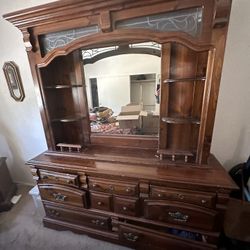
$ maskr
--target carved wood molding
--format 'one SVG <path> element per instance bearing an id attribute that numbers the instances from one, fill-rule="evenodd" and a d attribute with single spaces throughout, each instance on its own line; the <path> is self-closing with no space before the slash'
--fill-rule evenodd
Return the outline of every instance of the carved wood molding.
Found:
<path id="1" fill-rule="evenodd" d="M 44 67 L 48 65 L 55 57 L 59 56 L 66 55 L 75 50 L 81 48 L 91 48 L 103 46 L 108 46 L 125 42 L 130 43 L 136 43 L 152 41 L 162 44 L 162 43 L 175 42 L 179 43 L 195 51 L 207 51 L 213 47 L 213 46 L 209 44 L 199 43 L 193 38 L 185 33 L 177 32 L 171 32 L 165 33 L 153 31 L 146 31 L 143 29 L 135 29 L 131 30 L 116 30 L 112 32 L 106 33 L 100 33 L 77 39 L 66 46 L 55 49 L 45 55 L 45 57 L 40 60 L 38 67 Z"/>

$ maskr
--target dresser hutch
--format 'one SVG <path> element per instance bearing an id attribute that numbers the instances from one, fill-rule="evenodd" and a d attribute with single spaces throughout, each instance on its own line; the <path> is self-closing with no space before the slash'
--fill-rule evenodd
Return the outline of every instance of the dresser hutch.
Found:
<path id="1" fill-rule="evenodd" d="M 46 214 L 43 220 L 44 226 L 60 230 L 68 230 L 89 235 L 104 240 L 138 249 L 216 249 L 221 231 L 230 193 L 236 187 L 216 158 L 210 152 L 213 128 L 231 6 L 231 0 L 94 0 L 70 0 L 55 2 L 7 14 L 3 17 L 21 30 L 30 64 L 47 142 L 48 150 L 26 162 L 38 184 Z M 93 132 L 93 127 L 98 125 L 95 115 L 114 114 L 110 109 L 90 105 L 98 105 L 98 101 L 89 101 L 89 80 L 85 76 L 86 64 L 114 57 L 120 54 L 130 54 L 138 62 L 136 54 L 149 54 L 160 58 L 160 66 L 156 92 L 158 111 L 145 118 L 145 110 L 139 110 L 139 115 L 134 113 L 125 113 L 131 118 L 138 117 L 131 123 L 134 128 L 141 128 L 135 133 L 130 132 L 125 133 L 121 125 L 128 126 L 129 122 L 124 121 L 124 116 L 110 116 L 120 127 L 114 129 L 120 133 Z M 129 76 L 132 80 L 130 88 L 140 81 L 145 83 L 151 80 L 141 71 L 138 76 Z M 106 92 L 106 98 L 112 99 L 112 91 L 118 93 L 114 87 Z M 97 88 L 92 78 L 92 100 Z M 127 105 L 122 110 L 130 110 L 136 106 Z M 151 126 L 155 128 L 150 133 L 146 133 L 146 124 L 149 131 Z M 83 57 L 87 50 L 90 58 Z M 131 64 L 124 64 L 123 70 Z M 105 122 L 98 127 L 106 126 Z"/>

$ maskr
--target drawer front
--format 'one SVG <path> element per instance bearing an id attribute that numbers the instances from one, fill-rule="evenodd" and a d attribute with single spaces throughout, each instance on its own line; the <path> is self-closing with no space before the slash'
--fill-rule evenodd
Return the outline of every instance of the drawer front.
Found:
<path id="1" fill-rule="evenodd" d="M 114 197 L 114 212 L 116 213 L 123 214 L 131 216 L 138 216 L 139 214 L 139 199 L 135 199 L 129 198 L 130 199 L 118 197 Z"/>
<path id="2" fill-rule="evenodd" d="M 39 188 L 42 199 L 45 200 L 56 202 L 58 203 L 71 205 L 79 207 L 86 207 L 86 195 L 84 191 L 78 190 L 73 188 L 60 185 L 55 185 L 53 184 L 49 185 L 43 184 L 39 184 Z"/>
<path id="3" fill-rule="evenodd" d="M 65 208 L 57 207 L 49 205 L 45 205 L 45 210 L 48 217 L 60 220 L 69 222 L 74 224 L 81 225 L 90 226 L 90 227 L 102 230 L 107 230 L 107 231 L 111 230 L 111 219 L 108 217 L 96 215 L 86 212 L 82 213 L 78 211 L 70 210 L 69 210 Z"/>
<path id="4" fill-rule="evenodd" d="M 111 195 L 107 195 L 94 192 L 91 192 L 90 194 L 91 204 L 91 208 L 103 210 L 108 211 L 112 211 L 112 197 Z"/>
<path id="5" fill-rule="evenodd" d="M 170 200 L 186 202 L 186 203 L 190 203 L 210 208 L 214 208 L 215 207 L 215 203 L 216 195 L 199 192 L 194 192 L 183 190 L 168 188 L 163 188 L 155 186 L 151 186 L 150 189 L 150 196 L 151 198 L 160 199 L 166 199 Z"/>
<path id="6" fill-rule="evenodd" d="M 40 178 L 43 183 L 48 183 L 63 184 L 75 186 L 78 186 L 78 177 L 77 175 L 62 173 L 54 172 L 50 171 L 40 170 Z"/>
<path id="7" fill-rule="evenodd" d="M 197 206 L 193 206 L 183 203 L 176 202 L 156 201 L 145 201 L 144 212 L 144 217 L 148 219 L 161 221 L 162 222 L 185 225 L 208 230 L 213 230 L 217 213 L 213 210 L 205 208 L 201 208 Z"/>
<path id="8" fill-rule="evenodd" d="M 178 238 L 178 237 L 170 234 L 158 232 L 153 230 L 142 228 L 135 226 L 127 225 L 124 223 L 121 225 L 119 225 L 119 237 L 120 241 L 131 247 L 138 249 L 148 249 L 163 250 L 167 249 L 176 250 L 202 250 L 215 249 L 217 248 L 213 245 L 186 239 L 182 238 Z"/>
<path id="9" fill-rule="evenodd" d="M 138 194 L 138 185 L 137 183 L 129 182 L 118 182 L 102 179 L 89 177 L 89 188 L 92 190 L 96 191 L 103 192 L 120 195 L 131 196 L 137 196 Z"/>

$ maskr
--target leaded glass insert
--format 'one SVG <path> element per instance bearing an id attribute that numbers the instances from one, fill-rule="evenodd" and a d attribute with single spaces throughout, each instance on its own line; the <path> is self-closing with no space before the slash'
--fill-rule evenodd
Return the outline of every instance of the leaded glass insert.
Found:
<path id="1" fill-rule="evenodd" d="M 116 28 L 121 29 L 138 28 L 142 28 L 154 30 L 164 32 L 173 32 L 178 31 L 187 33 L 195 37 L 201 32 L 202 24 L 202 8 L 200 7 L 198 8 L 194 8 L 188 9 L 169 12 L 161 14 L 152 15 L 150 16 L 146 16 L 119 21 L 116 24 Z"/>
<path id="2" fill-rule="evenodd" d="M 40 36 L 40 43 L 42 48 L 43 54 L 45 54 L 54 49 L 60 47 L 64 46 L 77 39 L 83 37 L 93 34 L 98 33 L 101 29 L 96 25 L 92 26 L 88 26 L 88 27 L 72 29 L 63 31 L 50 33 L 43 35 Z"/>

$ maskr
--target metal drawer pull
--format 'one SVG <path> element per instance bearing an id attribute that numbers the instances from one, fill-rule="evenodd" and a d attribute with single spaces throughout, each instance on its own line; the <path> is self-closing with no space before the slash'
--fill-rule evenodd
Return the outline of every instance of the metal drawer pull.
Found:
<path id="1" fill-rule="evenodd" d="M 49 210 L 49 211 L 52 215 L 59 216 L 60 216 L 60 213 L 55 210 L 51 209 L 53 210 Z"/>
<path id="2" fill-rule="evenodd" d="M 96 220 L 93 219 L 91 222 L 96 225 L 104 226 L 105 224 L 106 223 L 102 222 L 99 220 L 98 219 Z"/>
<path id="3" fill-rule="evenodd" d="M 66 201 L 64 200 L 68 197 L 60 193 L 53 193 L 54 198 L 58 201 Z"/>
<path id="4" fill-rule="evenodd" d="M 97 205 L 101 206 L 103 204 L 100 200 L 99 202 L 98 200 Z"/>
<path id="5" fill-rule="evenodd" d="M 127 207 L 125 206 L 124 206 L 121 208 L 125 211 L 127 211 Z"/>
<path id="6" fill-rule="evenodd" d="M 135 235 L 132 233 L 123 233 L 124 238 L 129 241 L 136 242 L 139 238 L 139 236 Z"/>
<path id="7" fill-rule="evenodd" d="M 188 215 L 183 214 L 180 212 L 168 212 L 168 215 L 174 219 L 176 221 L 183 222 L 187 222 L 187 221 L 189 217 Z"/>
<path id="8" fill-rule="evenodd" d="M 202 204 L 206 204 L 208 202 L 206 200 L 202 199 L 201 202 Z"/>
<path id="9" fill-rule="evenodd" d="M 162 197 L 162 194 L 160 193 L 157 194 L 158 197 Z"/>
<path id="10" fill-rule="evenodd" d="M 186 197 L 185 196 L 181 194 L 177 194 L 178 198 L 182 200 Z"/>
<path id="11" fill-rule="evenodd" d="M 67 180 L 68 185 L 69 184 L 73 184 L 73 181 L 71 180 Z"/>
<path id="12" fill-rule="evenodd" d="M 130 188 L 126 188 L 126 192 L 128 193 L 132 191 Z"/>
<path id="13" fill-rule="evenodd" d="M 99 186 L 97 185 L 99 184 L 94 183 L 92 185 L 94 188 Z"/>

